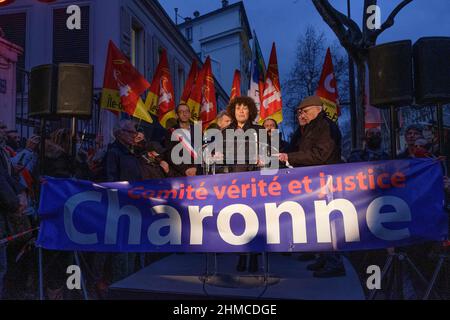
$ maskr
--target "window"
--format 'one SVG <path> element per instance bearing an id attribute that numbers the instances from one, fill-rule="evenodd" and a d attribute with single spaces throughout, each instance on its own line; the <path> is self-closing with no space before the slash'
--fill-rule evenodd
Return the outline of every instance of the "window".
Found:
<path id="1" fill-rule="evenodd" d="M 6 39 L 11 42 L 23 48 L 24 52 L 23 55 L 20 55 L 17 64 L 18 69 L 25 69 L 26 40 L 26 13 L 16 13 L 12 14 L 6 14 L 0 15 L 0 28 L 4 31 Z M 19 70 L 17 70 L 17 92 L 23 92 L 23 73 Z"/>
<path id="2" fill-rule="evenodd" d="M 136 68 L 140 72 L 144 75 L 144 33 L 143 29 L 140 25 L 133 21 L 131 32 L 131 62 Z"/>
<path id="3" fill-rule="evenodd" d="M 192 41 L 193 37 L 192 27 L 187 27 L 185 30 L 185 36 L 188 41 Z"/>
<path id="4" fill-rule="evenodd" d="M 66 8 L 54 9 L 53 14 L 53 62 L 56 63 L 68 62 L 73 63 L 89 63 L 89 36 L 90 32 L 89 23 L 89 6 L 80 6 L 81 12 L 81 30 L 73 29 L 72 31 L 67 28 L 66 23 L 68 16 L 66 12 Z"/>

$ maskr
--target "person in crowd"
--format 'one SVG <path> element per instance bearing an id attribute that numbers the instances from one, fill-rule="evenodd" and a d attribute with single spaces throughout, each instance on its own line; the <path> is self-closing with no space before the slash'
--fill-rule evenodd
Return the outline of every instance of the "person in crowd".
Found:
<path id="1" fill-rule="evenodd" d="M 233 99 L 227 107 L 226 111 L 231 116 L 232 120 L 229 126 L 222 130 L 225 141 L 228 134 L 227 131 L 231 130 L 237 133 L 236 131 L 240 131 L 244 134 L 250 130 L 254 130 L 258 138 L 256 142 L 261 140 L 260 134 L 264 131 L 263 127 L 253 123 L 257 116 L 257 110 L 255 102 L 251 97 L 241 96 Z M 235 139 L 234 144 L 234 158 L 235 164 L 228 167 L 228 172 L 239 172 L 254 171 L 259 169 L 258 162 L 252 163 L 248 153 L 252 142 L 246 138 L 245 143 L 244 156 L 243 163 L 237 163 L 239 153 L 238 139 Z M 249 261 L 248 270 L 253 273 L 258 271 L 258 253 L 251 253 Z M 236 270 L 242 272 L 247 269 L 247 254 L 240 254 Z M 225 146 L 222 150 L 226 150 Z M 228 140 L 227 143 L 231 143 Z"/>
<path id="2" fill-rule="evenodd" d="M 300 129 L 298 140 L 292 143 L 297 149 L 288 153 L 280 153 L 279 160 L 290 164 L 295 167 L 319 165 L 334 164 L 341 162 L 341 134 L 337 125 L 327 117 L 323 109 L 323 102 L 318 96 L 311 96 L 304 99 L 296 109 L 297 119 L 299 119 Z M 314 271 L 313 276 L 323 278 L 327 277 L 344 276 L 345 272 L 341 255 L 330 253 L 320 255 L 318 259 L 315 263 L 308 265 L 308 269 Z"/>
<path id="3" fill-rule="evenodd" d="M 136 154 L 140 162 L 140 166 L 142 174 L 142 179 L 147 179 L 164 178 L 168 176 L 170 171 L 169 164 L 163 160 L 161 155 L 163 151 L 160 146 L 156 143 L 146 141 L 143 131 L 139 131 L 136 137 Z"/>
<path id="4" fill-rule="evenodd" d="M 45 153 L 44 155 L 41 176 L 47 176 L 59 178 L 71 178 L 74 176 L 75 166 L 71 152 L 71 134 L 69 128 L 59 128 L 50 133 L 48 138 L 45 142 Z M 67 266 L 72 264 L 72 254 L 64 251 L 50 251 L 44 250 L 43 253 L 44 268 L 48 271 L 43 275 L 46 282 L 46 294 L 48 299 L 53 300 L 62 300 L 67 293 L 65 289 L 66 285 L 66 273 Z"/>
<path id="5" fill-rule="evenodd" d="M 136 138 L 138 134 L 134 121 L 130 120 L 121 120 L 114 128 L 114 133 L 115 140 L 109 147 L 106 156 L 106 180 L 110 182 L 119 181 L 138 181 L 142 180 L 142 173 L 140 169 L 139 160 L 136 155 L 137 147 Z"/>
<path id="6" fill-rule="evenodd" d="M 272 132 L 279 129 L 277 122 L 273 119 L 272 118 L 269 118 L 265 119 L 262 125 L 267 131 L 269 139 L 268 142 L 270 146 L 272 145 L 272 141 L 271 136 L 272 138 Z M 276 153 L 282 152 L 286 149 L 287 145 L 287 143 L 282 139 L 281 132 L 278 132 L 279 138 L 279 149 Z"/>
<path id="7" fill-rule="evenodd" d="M 199 165 L 195 164 L 195 160 L 199 155 L 201 150 L 196 150 L 194 141 L 195 137 L 195 126 L 199 126 L 199 124 L 191 124 L 191 113 L 189 107 L 185 104 L 179 104 L 175 110 L 177 118 L 177 125 L 170 129 L 166 137 L 166 144 L 167 148 L 163 159 L 170 165 L 171 171 L 173 176 L 193 176 L 201 174 Z M 190 159 L 189 163 L 175 164 L 173 157 L 178 155 L 181 159 L 184 152 L 190 155 Z M 174 148 L 181 143 L 183 147 L 181 151 L 177 155 L 173 154 Z M 201 133 L 203 129 L 199 128 L 197 130 Z"/>
<path id="8" fill-rule="evenodd" d="M 222 130 L 226 128 L 230 125 L 232 121 L 232 117 L 228 114 L 226 110 L 222 111 L 217 115 L 217 121 L 218 127 L 221 131 Z"/>
<path id="9" fill-rule="evenodd" d="M 143 177 L 140 162 L 138 155 L 139 150 L 137 137 L 138 133 L 135 122 L 131 120 L 121 120 L 115 127 L 113 132 L 115 140 L 109 147 L 106 156 L 106 180 L 110 182 L 123 181 L 142 181 Z M 119 253 L 112 255 L 112 275 L 111 282 L 119 281 L 135 271 L 136 253 Z"/>
<path id="10" fill-rule="evenodd" d="M 216 121 L 215 121 L 208 126 L 208 129 L 216 129 L 221 130 L 227 127 L 231 124 L 232 119 L 230 115 L 229 116 L 226 110 L 219 112 L 216 117 Z"/>
<path id="11" fill-rule="evenodd" d="M 384 151 L 382 149 L 381 144 L 382 146 L 381 130 L 378 128 L 370 128 L 366 130 L 364 140 L 364 148 L 361 150 L 353 150 L 348 158 L 348 162 L 363 162 L 374 161 L 385 160 L 389 159 L 389 155 Z"/>
<path id="12" fill-rule="evenodd" d="M 5 133 L 7 133 L 7 136 L 6 145 L 11 148 L 14 152 L 17 152 L 21 150 L 22 148 L 21 143 L 21 139 L 19 135 L 17 130 L 9 130 Z"/>
<path id="13" fill-rule="evenodd" d="M 9 235 L 14 235 L 20 232 L 26 231 L 27 225 L 27 220 L 24 215 L 24 211 L 27 206 L 27 199 L 25 193 L 25 188 L 19 183 L 14 174 L 14 168 L 9 155 L 6 149 L 6 142 L 7 136 L 6 134 L 7 126 L 0 122 L 0 240 Z M 3 297 L 5 289 L 4 281 L 8 270 L 8 253 L 6 244 L 0 244 L 0 299 Z"/>
<path id="14" fill-rule="evenodd" d="M 398 159 L 404 159 L 414 157 L 414 150 L 415 150 L 414 146 L 417 139 L 422 138 L 423 138 L 423 134 L 422 133 L 423 128 L 422 126 L 417 124 L 413 124 L 413 125 L 408 126 L 405 131 L 405 135 L 406 149 L 397 156 Z"/>
<path id="15" fill-rule="evenodd" d="M 33 187 L 35 186 L 37 165 L 38 161 L 38 149 L 40 141 L 40 136 L 34 135 L 27 140 L 25 148 L 18 152 L 11 160 L 14 166 L 16 171 L 20 177 L 20 181 L 24 187 L 25 187 L 31 192 L 35 191 Z"/>
<path id="16" fill-rule="evenodd" d="M 7 126 L 0 122 L 0 239 L 2 239 L 9 235 L 14 234 L 18 231 L 24 231 L 16 228 L 21 225 L 21 221 L 23 218 L 22 213 L 27 205 L 24 193 L 24 189 L 13 176 L 13 167 L 9 155 L 5 149 L 7 136 L 6 134 Z M 4 282 L 8 264 L 7 251 L 7 246 L 0 244 L 0 299 L 2 299 L 4 292 Z"/>
<path id="17" fill-rule="evenodd" d="M 245 134 L 252 130 L 256 135 L 256 141 L 252 141 L 259 144 L 262 138 L 261 133 L 263 132 L 268 133 L 262 126 L 253 123 L 257 116 L 257 111 L 255 103 L 251 97 L 244 96 L 234 98 L 227 107 L 227 113 L 232 116 L 232 121 L 229 126 L 222 130 L 225 142 L 229 130 L 233 130 L 235 134 L 241 133 Z M 258 170 L 259 167 L 257 162 L 253 163 L 249 157 L 249 151 L 251 148 L 249 137 L 245 136 L 245 149 L 243 154 L 239 154 L 240 145 L 238 139 L 235 139 L 234 144 L 234 156 L 235 164 L 229 168 L 229 172 L 242 172 Z M 246 163 L 236 163 L 239 159 Z M 268 141 L 267 136 L 266 136 L 264 141 Z M 224 148 L 225 153 L 226 148 Z"/>
<path id="18" fill-rule="evenodd" d="M 73 176 L 74 166 L 73 158 L 71 155 L 71 134 L 69 129 L 65 128 L 60 128 L 50 133 L 49 138 L 45 142 L 45 151 L 43 169 L 43 175 L 59 178 L 67 178 Z"/>

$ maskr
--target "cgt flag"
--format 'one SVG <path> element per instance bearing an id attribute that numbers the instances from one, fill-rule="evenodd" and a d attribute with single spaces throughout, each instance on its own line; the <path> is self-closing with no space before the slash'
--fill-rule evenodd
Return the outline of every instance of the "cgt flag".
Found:
<path id="1" fill-rule="evenodd" d="M 200 119 L 200 112 L 202 100 L 202 93 L 205 75 L 205 67 L 203 66 L 198 73 L 190 95 L 188 100 L 186 104 L 189 106 L 191 113 L 191 120 L 195 122 L 199 121 Z"/>
<path id="2" fill-rule="evenodd" d="M 235 70 L 230 96 L 230 102 L 235 98 L 241 96 L 240 84 L 241 82 L 241 75 L 239 70 Z"/>
<path id="3" fill-rule="evenodd" d="M 203 67 L 204 76 L 204 80 L 202 88 L 202 98 L 200 118 L 202 122 L 202 127 L 204 131 L 215 119 L 217 115 L 217 104 L 215 91 L 214 78 L 212 71 L 210 57 L 208 56 Z"/>
<path id="4" fill-rule="evenodd" d="M 262 124 L 265 119 L 269 118 L 273 119 L 278 123 L 282 122 L 283 118 L 282 113 L 282 106 L 281 89 L 279 79 L 276 51 L 275 43 L 273 43 L 271 53 L 267 70 L 267 74 L 262 101 L 262 105 L 260 109 L 260 114 L 259 123 Z"/>
<path id="5" fill-rule="evenodd" d="M 104 81 L 100 106 L 113 111 L 124 112 L 135 117 L 151 123 L 153 122 L 140 96 L 150 85 L 146 80 L 134 67 L 115 45 L 112 41 L 109 41 L 107 58 L 105 68 Z"/>
<path id="6" fill-rule="evenodd" d="M 251 74 L 250 83 L 249 89 L 247 95 L 252 98 L 255 102 L 258 112 L 258 119 L 262 100 L 262 96 L 264 91 L 264 87 L 266 72 L 265 63 L 259 44 L 257 37 L 254 31 L 254 40 L 252 56 Z"/>
<path id="7" fill-rule="evenodd" d="M 174 90 L 170 75 L 170 71 L 168 63 L 167 53 L 166 49 L 162 49 L 160 60 L 155 73 L 149 93 L 148 93 L 146 101 L 152 114 L 157 114 L 159 122 L 163 127 L 167 128 L 168 120 L 176 118 L 175 111 Z"/>
<path id="8" fill-rule="evenodd" d="M 328 117 L 334 121 L 337 121 L 338 117 L 340 114 L 339 101 L 339 97 L 337 87 L 332 60 L 331 52 L 328 47 L 318 87 L 316 91 L 316 95 L 320 97 L 324 104 L 324 110 Z"/>
<path id="9" fill-rule="evenodd" d="M 198 75 L 198 71 L 197 62 L 194 58 L 191 67 L 185 85 L 180 101 L 181 105 L 187 103 L 190 96 L 195 83 L 195 81 Z"/>

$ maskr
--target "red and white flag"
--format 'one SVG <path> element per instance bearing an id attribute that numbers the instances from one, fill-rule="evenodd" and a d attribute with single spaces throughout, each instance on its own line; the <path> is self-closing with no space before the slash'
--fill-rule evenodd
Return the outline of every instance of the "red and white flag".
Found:
<path id="1" fill-rule="evenodd" d="M 259 123 L 262 124 L 266 118 L 270 118 L 274 120 L 278 123 L 282 122 L 283 118 L 282 111 L 282 106 L 281 87 L 280 85 L 276 51 L 275 43 L 273 43 L 268 66 L 267 71 L 265 84 L 264 89 L 262 105 L 260 109 L 260 116 Z"/>
<path id="2" fill-rule="evenodd" d="M 332 59 L 331 52 L 328 47 L 321 75 L 316 93 L 317 96 L 320 97 L 324 104 L 324 110 L 328 117 L 334 121 L 337 121 L 339 114 L 340 116 L 339 100 L 339 96 L 337 86 Z"/>
<path id="3" fill-rule="evenodd" d="M 214 121 L 217 115 L 217 104 L 215 91 L 214 78 L 212 71 L 210 57 L 208 56 L 203 67 L 204 75 L 204 80 L 202 92 L 202 97 L 200 109 L 200 118 L 202 122 L 203 131 Z"/>

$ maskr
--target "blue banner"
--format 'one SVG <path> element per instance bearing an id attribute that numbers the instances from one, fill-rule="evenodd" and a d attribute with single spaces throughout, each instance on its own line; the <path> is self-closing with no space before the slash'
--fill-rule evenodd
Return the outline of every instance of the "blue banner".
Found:
<path id="1" fill-rule="evenodd" d="M 117 252 L 246 252 L 340 251 L 372 249 L 407 245 L 433 240 L 443 240 L 447 238 L 448 222 L 444 207 L 443 175 L 439 162 L 429 159 L 417 159 L 344 164 L 279 170 L 276 175 L 262 175 L 258 172 L 251 172 L 182 178 L 159 179 L 136 182 L 93 183 L 88 181 L 48 178 L 43 182 L 39 210 L 41 222 L 38 244 L 46 249 Z"/>

